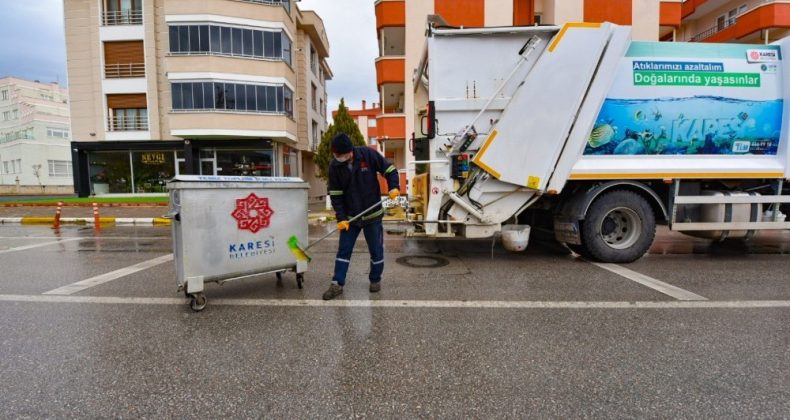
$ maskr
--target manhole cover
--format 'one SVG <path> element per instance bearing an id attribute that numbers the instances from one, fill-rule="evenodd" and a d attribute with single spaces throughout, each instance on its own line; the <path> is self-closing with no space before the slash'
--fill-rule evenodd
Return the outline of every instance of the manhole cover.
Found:
<path id="1" fill-rule="evenodd" d="M 446 258 L 434 256 L 421 255 L 417 256 L 404 256 L 396 259 L 396 263 L 405 266 L 415 268 L 437 268 L 445 266 L 449 264 L 449 262 Z"/>

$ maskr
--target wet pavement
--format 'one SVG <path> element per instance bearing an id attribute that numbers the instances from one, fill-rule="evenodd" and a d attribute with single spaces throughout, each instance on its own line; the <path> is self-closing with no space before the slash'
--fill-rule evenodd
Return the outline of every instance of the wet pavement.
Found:
<path id="1" fill-rule="evenodd" d="M 314 247 L 304 289 L 297 289 L 292 272 L 280 284 L 272 274 L 206 286 L 208 307 L 194 314 L 176 288 L 174 263 L 164 258 L 173 251 L 169 227 L 114 227 L 95 232 L 91 227 L 68 227 L 57 232 L 45 227 L 0 226 L 0 410 L 0 417 L 707 417 L 786 418 L 790 389 L 790 231 L 762 234 L 749 243 L 714 244 L 661 230 L 649 255 L 630 265 L 594 265 L 534 237 L 527 252 L 513 255 L 491 240 L 432 240 L 385 235 L 386 262 L 382 293 L 371 295 L 367 290 L 368 256 L 363 238 L 358 241 L 344 295 L 328 304 L 319 299 L 331 276 L 337 240 L 334 236 Z M 68 295 L 52 295 L 51 291 L 89 279 L 93 283 Z M 327 226 L 311 225 L 310 238 L 321 237 Z M 684 300 L 683 291 L 699 298 Z"/>

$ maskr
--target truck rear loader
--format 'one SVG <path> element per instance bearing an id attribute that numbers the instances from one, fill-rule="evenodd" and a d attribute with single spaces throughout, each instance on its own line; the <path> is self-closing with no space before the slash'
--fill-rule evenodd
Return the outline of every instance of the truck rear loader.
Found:
<path id="1" fill-rule="evenodd" d="M 411 200 L 412 235 L 479 237 L 528 235 L 531 227 L 553 231 L 555 239 L 582 256 L 602 262 L 631 262 L 645 254 L 653 242 L 657 224 L 666 224 L 671 230 L 715 240 L 731 238 L 749 239 L 762 229 L 790 229 L 785 217 L 790 197 L 785 181 L 790 177 L 790 68 L 784 59 L 790 54 L 790 37 L 769 45 L 646 42 L 632 41 L 630 28 L 607 23 L 571 23 L 561 27 L 547 26 L 468 29 L 429 26 L 424 54 L 414 74 L 415 100 L 423 109 L 415 123 L 425 138 L 416 141 Z M 521 245 L 504 242 L 507 248 L 520 249 Z"/>

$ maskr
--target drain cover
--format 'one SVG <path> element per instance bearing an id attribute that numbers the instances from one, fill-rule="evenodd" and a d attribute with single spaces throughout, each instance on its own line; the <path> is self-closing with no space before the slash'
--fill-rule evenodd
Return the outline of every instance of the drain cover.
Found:
<path id="1" fill-rule="evenodd" d="M 396 263 L 405 266 L 415 268 L 437 268 L 446 266 L 450 263 L 446 258 L 426 255 L 417 255 L 415 256 L 404 256 L 396 259 Z"/>

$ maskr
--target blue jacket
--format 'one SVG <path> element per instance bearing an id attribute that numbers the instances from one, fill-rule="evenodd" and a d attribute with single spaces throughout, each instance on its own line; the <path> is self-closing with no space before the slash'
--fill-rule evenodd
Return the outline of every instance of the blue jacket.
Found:
<path id="1" fill-rule="evenodd" d="M 339 162 L 333 159 L 330 164 L 329 171 L 329 184 L 328 188 L 334 210 L 338 221 L 347 220 L 359 214 L 366 209 L 381 201 L 381 196 L 377 173 L 382 174 L 387 179 L 388 191 L 399 187 L 399 177 L 396 168 L 379 153 L 367 147 L 354 147 L 353 162 Z M 384 207 L 379 207 L 372 210 L 355 222 L 361 223 L 381 218 L 384 212 Z"/>

